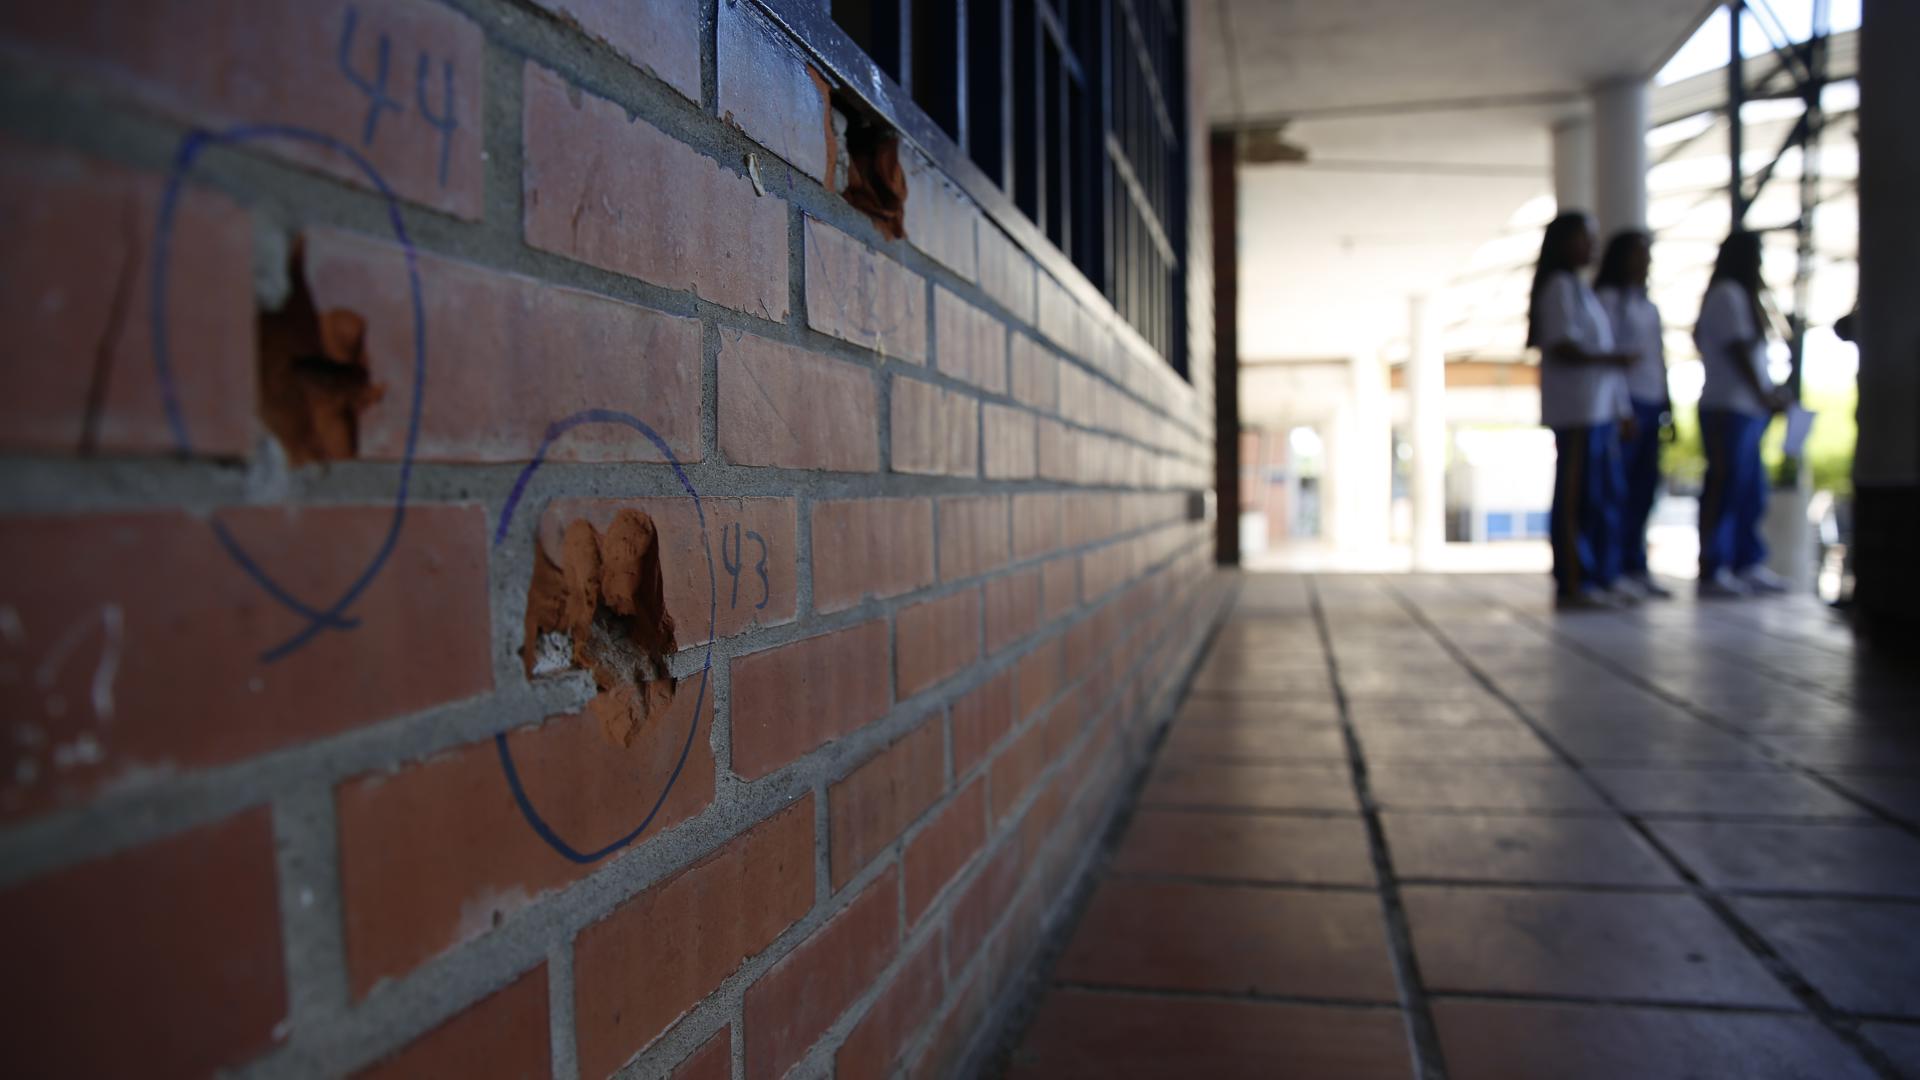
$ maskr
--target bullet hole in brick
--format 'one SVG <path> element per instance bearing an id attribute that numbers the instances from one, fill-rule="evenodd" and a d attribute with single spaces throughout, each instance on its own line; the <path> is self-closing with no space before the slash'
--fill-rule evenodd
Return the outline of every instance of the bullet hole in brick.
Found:
<path id="1" fill-rule="evenodd" d="M 674 699 L 675 681 L 667 673 L 667 658 L 676 650 L 674 620 L 665 607 L 657 529 L 648 514 L 623 508 L 603 533 L 583 518 L 572 521 L 565 530 L 557 561 L 543 549 L 537 551 L 527 606 L 522 657 L 529 676 L 582 668 L 592 673 L 599 692 L 587 707 L 611 744 L 627 748 L 643 726 L 665 714 Z"/>
<path id="2" fill-rule="evenodd" d="M 317 310 L 305 277 L 300 244 L 295 241 L 290 262 L 291 289 L 279 310 L 262 310 L 257 317 L 260 412 L 263 422 L 285 449 L 292 465 L 357 457 L 360 413 L 384 397 L 385 385 L 372 382 L 366 351 L 366 323 L 362 314 L 346 309 Z"/>
<path id="3" fill-rule="evenodd" d="M 842 194 L 849 203 L 867 215 L 883 235 L 892 240 L 905 237 L 904 207 L 908 194 L 906 177 L 900 163 L 898 133 L 885 124 L 856 118 L 850 121 L 846 133 L 849 167 L 848 183 Z"/>

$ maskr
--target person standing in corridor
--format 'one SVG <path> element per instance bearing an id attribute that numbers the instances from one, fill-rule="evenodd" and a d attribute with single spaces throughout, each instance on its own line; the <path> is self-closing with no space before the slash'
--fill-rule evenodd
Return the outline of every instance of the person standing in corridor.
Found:
<path id="1" fill-rule="evenodd" d="M 1767 321 L 1761 272 L 1761 246 L 1758 234 L 1738 229 L 1722 243 L 1693 335 L 1706 373 L 1698 412 L 1707 465 L 1699 516 L 1700 556 L 1699 594 L 1710 599 L 1785 591 L 1785 583 L 1763 564 L 1768 551 L 1759 531 L 1767 500 L 1767 480 L 1760 454 L 1760 441 L 1773 414 L 1786 408 L 1787 397 L 1773 385 L 1767 369 Z"/>
<path id="2" fill-rule="evenodd" d="M 1551 516 L 1551 530 L 1556 601 L 1563 608 L 1610 608 L 1633 602 L 1615 587 L 1620 572 L 1619 523 L 1624 484 L 1617 431 L 1627 405 L 1623 369 L 1632 357 L 1616 350 L 1605 311 L 1578 272 L 1591 261 L 1595 238 L 1585 213 L 1562 213 L 1546 229 L 1532 287 L 1527 345 L 1539 348 L 1543 424 L 1554 431 L 1558 459 Z"/>
<path id="3" fill-rule="evenodd" d="M 1607 314 L 1617 349 L 1634 357 L 1624 376 L 1632 422 L 1623 424 L 1622 450 L 1625 485 L 1620 524 L 1621 584 L 1644 596 L 1664 599 L 1673 595 L 1649 573 L 1645 533 L 1661 480 L 1660 457 L 1662 432 L 1671 414 L 1660 314 L 1648 295 L 1652 237 L 1643 230 L 1623 230 L 1610 239 L 1595 278 L 1595 294 Z"/>

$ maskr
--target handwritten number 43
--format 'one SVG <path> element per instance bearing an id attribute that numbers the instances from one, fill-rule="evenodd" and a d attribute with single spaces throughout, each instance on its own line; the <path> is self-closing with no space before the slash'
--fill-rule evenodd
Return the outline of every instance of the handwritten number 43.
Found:
<path id="1" fill-rule="evenodd" d="M 743 566 L 741 557 L 743 530 L 738 523 L 722 527 L 722 560 L 724 568 L 732 580 L 730 608 L 737 607 L 739 599 L 740 576 Z M 743 536 L 758 545 L 759 557 L 754 569 L 758 575 L 763 595 L 754 606 L 755 610 L 765 609 L 770 599 L 770 587 L 768 575 L 768 547 L 764 538 L 756 532 L 746 529 Z"/>
<path id="2" fill-rule="evenodd" d="M 352 53 L 358 27 L 358 9 L 348 5 L 337 52 L 337 66 L 348 82 L 368 98 L 368 105 L 362 131 L 362 144 L 368 146 L 374 142 L 382 112 L 404 113 L 405 105 L 388 93 L 391 41 L 385 32 L 378 34 L 371 75 L 355 69 Z M 430 55 L 423 49 L 418 55 L 415 70 L 415 107 L 421 117 L 440 134 L 437 181 L 444 187 L 447 181 L 451 139 L 458 126 L 454 113 L 453 86 L 453 64 L 451 59 L 443 60 L 441 68 L 440 109 L 436 112 L 429 100 L 432 66 Z"/>

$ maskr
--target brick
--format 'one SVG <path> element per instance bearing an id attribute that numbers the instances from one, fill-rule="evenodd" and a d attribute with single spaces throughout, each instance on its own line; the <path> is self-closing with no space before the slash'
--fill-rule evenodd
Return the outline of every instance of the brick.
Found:
<path id="1" fill-rule="evenodd" d="M 718 367 L 718 433 L 720 449 L 733 464 L 871 473 L 879 467 L 878 396 L 870 369 L 752 335 L 722 330 Z"/>
<path id="2" fill-rule="evenodd" d="M 887 1080 L 917 1030 L 922 1027 L 940 1002 L 943 987 L 940 965 L 940 939 L 932 936 L 903 965 L 838 1050 L 835 1059 L 835 1080 Z"/>
<path id="3" fill-rule="evenodd" d="M 902 609 L 896 620 L 897 678 L 899 693 L 905 697 L 945 680 L 976 660 L 980 651 L 980 591 L 971 588 L 941 599 L 923 602 Z"/>
<path id="4" fill-rule="evenodd" d="M 1051 859 L 1043 858 L 1046 846 L 1066 807 L 1069 793 L 1068 778 L 1063 773 L 1039 784 L 1019 825 L 1022 849 L 1029 863 L 1029 874 L 1046 871 L 1063 863 L 1062 852 L 1054 851 Z M 1055 890 L 1050 887 L 1043 891 L 1052 896 Z"/>
<path id="5" fill-rule="evenodd" d="M 654 522 L 662 553 L 661 566 L 664 606 L 675 621 L 675 641 L 682 650 L 705 644 L 711 636 L 728 637 L 756 628 L 791 623 L 797 610 L 797 508 L 792 498 L 734 498 L 706 496 L 696 505 L 687 497 L 620 499 L 556 499 L 542 511 L 537 538 L 547 556 L 560 563 L 565 529 L 574 520 L 587 520 L 603 535 L 621 509 L 645 512 Z M 706 545 L 701 544 L 703 514 Z"/>
<path id="6" fill-rule="evenodd" d="M 1043 897 L 1054 893 L 1054 889 L 1028 888 L 1018 899 L 1007 916 L 1002 928 L 989 945 L 984 974 L 990 985 L 1007 987 L 1031 967 L 1038 947 L 1044 909 Z M 1029 870 L 1029 875 L 1038 878 L 1043 885 L 1051 886 L 1057 874 L 1049 872 L 1054 865 L 1066 865 L 1067 859 L 1057 856 L 1045 865 Z"/>
<path id="7" fill-rule="evenodd" d="M 606 44 L 617 54 L 667 84 L 689 100 L 698 104 L 701 88 L 699 26 L 699 5 L 693 0 L 533 0 L 537 4 L 593 38 Z"/>
<path id="8" fill-rule="evenodd" d="M 574 996 L 579 1060 L 582 1076 L 604 1077 L 642 1050 L 679 1017 L 703 1000 L 746 959 L 760 952 L 811 909 L 814 897 L 814 803 L 810 794 L 732 840 L 710 857 L 619 905 L 604 918 L 580 930 L 574 945 Z"/>
<path id="9" fill-rule="evenodd" d="M 984 585 L 984 596 L 986 627 L 986 649 L 990 654 L 1037 629 L 1041 620 L 1041 571 L 1037 569 L 1019 572 L 989 581 Z"/>
<path id="10" fill-rule="evenodd" d="M 1044 616 L 1049 622 L 1075 610 L 1079 604 L 1078 589 L 1078 559 L 1070 556 L 1052 560 L 1042 565 L 1044 608 Z"/>
<path id="11" fill-rule="evenodd" d="M 1047 714 L 1043 722 L 1045 733 L 1045 755 L 1050 760 L 1057 759 L 1078 736 L 1083 727 L 1086 716 L 1083 699 L 1085 695 L 1083 686 L 1082 691 L 1063 695 Z"/>
<path id="12" fill-rule="evenodd" d="M 1059 401 L 1060 362 L 1034 339 L 1024 334 L 1016 333 L 1011 336 L 1010 361 L 1011 396 L 1029 406 L 1048 411 L 1055 410 Z"/>
<path id="13" fill-rule="evenodd" d="M 1032 716 L 1050 701 L 1060 690 L 1063 652 L 1063 639 L 1057 635 L 1037 645 L 1018 663 L 1019 697 L 1019 718 L 1024 719 Z"/>
<path id="14" fill-rule="evenodd" d="M 1122 505 L 1118 497 L 1105 493 L 1072 493 L 1063 497 L 1064 501 L 1065 543 L 1069 546 L 1081 546 L 1109 538 L 1119 531 L 1119 522 Z"/>
<path id="15" fill-rule="evenodd" d="M 1077 431 L 1057 422 L 1039 417 L 1036 422 L 1037 469 L 1039 477 L 1051 480 L 1072 482 L 1081 480 L 1082 441 L 1087 438 Z"/>
<path id="16" fill-rule="evenodd" d="M 974 1035 L 987 1010 L 990 988 L 983 974 L 976 973 L 957 991 L 949 995 L 950 1003 L 928 1043 L 905 1076 L 909 1080 L 935 1080 L 956 1075 L 958 1058 Z"/>
<path id="17" fill-rule="evenodd" d="M 909 927 L 916 924 L 940 893 L 971 861 L 984 844 L 986 835 L 985 796 L 986 781 L 983 777 L 968 785 L 908 844 L 902 860 L 905 912 Z"/>
<path id="18" fill-rule="evenodd" d="M 488 1076 L 529 1080 L 551 1077 L 548 979 L 544 964 L 462 1011 L 390 1057 L 355 1074 L 356 1080 L 399 1080 L 427 1076 Z"/>
<path id="19" fill-rule="evenodd" d="M 917 151 L 903 147 L 900 156 L 909 194 L 904 209 L 907 241 L 969 282 L 978 279 L 976 229 L 980 226 L 981 216 L 970 200 L 942 174 L 938 168 Z"/>
<path id="20" fill-rule="evenodd" d="M 624 411 L 652 427 L 682 462 L 699 461 L 701 331 L 698 321 L 445 258 L 419 253 L 428 372 L 457 369 L 458 377 L 429 379 L 421 410 L 418 459 L 478 463 L 530 460 L 553 422 L 594 408 Z M 365 349 L 372 380 L 387 392 L 359 416 L 359 457 L 396 461 L 404 455 L 414 384 L 414 326 L 406 253 L 396 244 L 321 228 L 304 236 L 304 270 L 317 310 L 352 310 L 367 319 Z M 546 456 L 557 461 L 661 461 L 666 459 L 642 432 L 620 423 L 593 423 L 574 429 L 553 443 Z"/>
<path id="21" fill-rule="evenodd" d="M 486 738 L 391 772 L 378 772 L 342 783 L 335 791 L 344 929 L 350 989 L 362 997 L 382 979 L 403 976 L 427 961 L 486 933 L 528 905 L 591 874 L 600 865 L 575 863 L 547 844 L 525 818 L 506 779 L 495 740 Z M 713 689 L 700 694 L 698 677 L 683 681 L 668 712 L 639 731 L 627 749 L 611 744 L 598 721 L 586 713 L 558 716 L 507 733 L 507 743 L 523 793 L 550 829 L 581 855 L 600 853 L 630 835 L 664 794 L 665 800 L 640 840 L 652 837 L 706 809 L 714 797 L 714 763 L 710 741 Z"/>
<path id="22" fill-rule="evenodd" d="M 1099 617 L 1080 621 L 1069 627 L 1064 637 L 1065 645 L 1064 661 L 1068 678 L 1080 678 L 1089 674 L 1100 654 L 1102 643 L 1099 636 Z"/>
<path id="23" fill-rule="evenodd" d="M 208 519 L 175 511 L 8 517 L 0 531 L 0 555 L 14 568 L 6 600 L 15 630 L 6 644 L 15 664 L 42 677 L 0 684 L 0 708 L 33 742 L 19 745 L 0 779 L 0 820 L 75 803 L 102 788 L 223 764 L 488 691 L 492 685 L 485 518 L 479 506 L 414 506 L 387 560 L 345 614 L 361 621 L 353 630 L 319 632 L 305 645 L 270 663 L 261 657 L 307 625 L 277 605 L 225 552 Z M 249 507 L 220 509 L 208 515 L 291 595 L 327 606 L 359 577 L 388 534 L 391 506 L 329 506 L 309 508 Z"/>
<path id="24" fill-rule="evenodd" d="M 965 775 L 1009 729 L 1013 721 L 1015 704 L 1015 671 L 1009 668 L 954 702 L 951 715 L 954 776 Z"/>
<path id="25" fill-rule="evenodd" d="M 679 1064 L 670 1075 L 673 1080 L 732 1080 L 732 1060 L 731 1027 L 719 1030 Z"/>
<path id="26" fill-rule="evenodd" d="M 20 360 L 0 370 L 0 447 L 69 454 L 86 449 L 111 452 L 172 452 L 176 444 L 164 410 L 152 348 L 153 244 L 163 180 L 80 157 L 0 141 L 0 223 L 8 241 L 0 255 L 0 318 L 13 331 L 9 351 Z M 255 403 L 251 225 L 247 213 L 216 193 L 185 186 L 176 205 L 167 283 L 168 358 L 184 426 L 197 453 L 237 457 L 251 449 Z M 13 4 L 0 20 L 18 18 L 26 9 Z M 101 380 L 100 399 L 90 407 L 96 377 Z"/>
<path id="27" fill-rule="evenodd" d="M 1012 496 L 1013 552 L 1015 560 L 1024 560 L 1051 553 L 1061 547 L 1062 537 L 1061 496 L 1057 493 L 1018 493 Z"/>
<path id="28" fill-rule="evenodd" d="M 1080 556 L 1083 595 L 1090 600 L 1104 596 L 1127 581 L 1135 571 L 1135 550 L 1132 544 L 1120 541 L 1086 553 Z"/>
<path id="29" fill-rule="evenodd" d="M 923 364 L 927 357 L 926 282 L 905 267 L 836 229 L 808 216 L 805 221 L 807 325 L 823 333 L 871 349 L 885 357 Z"/>
<path id="30" fill-rule="evenodd" d="M 983 407 L 983 473 L 990 479 L 1025 479 L 1035 477 L 1037 470 L 1036 445 L 1036 419 L 1032 414 L 1019 409 L 986 403 Z"/>
<path id="31" fill-rule="evenodd" d="M 943 727 L 938 722 L 926 722 L 875 755 L 829 788 L 830 867 L 832 884 L 837 889 L 898 838 L 902 832 L 945 792 L 945 751 Z"/>
<path id="32" fill-rule="evenodd" d="M 1035 723 L 1030 725 L 994 758 L 989 768 L 989 781 L 992 816 L 996 823 L 1009 816 L 1047 764 L 1044 724 Z"/>
<path id="33" fill-rule="evenodd" d="M 1069 292 L 1049 274 L 1042 272 L 1036 275 L 1036 315 L 1034 322 L 1041 332 L 1069 353 L 1081 354 L 1080 309 Z"/>
<path id="34" fill-rule="evenodd" d="M 1002 840 L 952 903 L 947 940 L 949 971 L 957 971 L 963 969 L 977 952 L 994 925 L 1005 912 L 1018 889 L 1022 867 L 1022 853 L 1016 836 Z"/>
<path id="35" fill-rule="evenodd" d="M 878 976 L 898 950 L 900 931 L 897 908 L 898 886 L 896 873 L 889 870 L 746 990 L 742 1013 L 745 1036 L 745 1074 L 752 1079 L 784 1076 L 814 1042 Z"/>
<path id="36" fill-rule="evenodd" d="M 1026 323 L 1034 322 L 1035 268 L 1032 259 L 996 226 L 982 220 L 978 231 L 979 282 L 984 291 L 1017 319 Z"/>
<path id="37" fill-rule="evenodd" d="M 881 717 L 890 706 L 888 633 L 885 622 L 876 620 L 772 649 L 736 657 L 731 662 L 732 767 L 735 773 L 748 781 L 765 776 L 831 740 L 846 735 Z"/>
<path id="38" fill-rule="evenodd" d="M 1009 502 L 1005 496 L 949 497 L 940 501 L 940 560 L 942 581 L 953 581 L 978 576 L 1004 566 L 1010 559 Z"/>
<path id="39" fill-rule="evenodd" d="M 929 499 L 848 499 L 815 503 L 812 518 L 813 590 L 815 610 L 825 613 L 843 610 L 870 598 L 889 598 L 933 584 L 933 509 Z"/>
<path id="40" fill-rule="evenodd" d="M 896 378 L 892 380 L 891 418 L 892 468 L 895 472 L 943 475 L 976 475 L 978 471 L 978 403 L 970 397 L 915 380 Z"/>
<path id="41" fill-rule="evenodd" d="M 1005 392 L 1007 385 L 1007 329 L 999 320 L 961 299 L 943 287 L 935 285 L 935 347 L 938 371 L 996 394 Z"/>
<path id="42" fill-rule="evenodd" d="M 845 178 L 828 178 L 835 161 L 837 140 L 830 118 L 827 83 L 801 57 L 800 48 L 782 31 L 750 4 L 724 3 L 719 6 L 717 29 L 718 98 L 721 118 L 814 179 L 827 182 L 829 190 L 838 191 Z"/>
<path id="43" fill-rule="evenodd" d="M 714 302 L 777 322 L 789 311 L 786 203 L 774 195 L 757 195 L 749 178 L 726 169 L 612 102 L 581 91 L 556 74 L 529 61 L 524 71 L 524 231 L 529 246 L 672 289 L 687 290 Z"/>
<path id="44" fill-rule="evenodd" d="M 302 3 L 252 0 L 203 0 L 186 13 L 166 5 L 101 0 L 80 0 L 58 5 L 6 5 L 0 16 L 0 36 L 28 48 L 39 61 L 54 63 L 128 98 L 144 111 L 155 111 L 209 130 L 266 122 L 311 131 L 364 157 L 400 197 L 470 220 L 480 217 L 483 182 L 482 138 L 483 39 L 479 26 L 444 5 L 417 0 L 314 0 Z M 345 155 L 317 141 L 269 136 L 245 145 L 370 189 L 375 183 Z M 355 77 L 384 92 L 391 104 L 373 111 L 371 92 L 355 87 Z M 378 58 L 383 47 L 392 59 L 383 85 Z"/>
<path id="45" fill-rule="evenodd" d="M 262 806 L 231 818 L 61 871 L 0 893 L 0 916 L 11 929 L 0 995 L 8 1020 L 7 1071 L 18 1076 L 203 1076 L 248 1061 L 273 1046 L 287 1011 L 271 813 Z"/>

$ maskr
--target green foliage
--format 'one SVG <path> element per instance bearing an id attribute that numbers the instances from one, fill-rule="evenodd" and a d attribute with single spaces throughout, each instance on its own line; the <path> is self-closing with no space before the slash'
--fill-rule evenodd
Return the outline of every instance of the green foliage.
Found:
<path id="1" fill-rule="evenodd" d="M 1852 386 L 1842 390 L 1806 393 L 1803 403 L 1818 415 L 1805 450 L 1814 490 L 1844 495 L 1851 493 L 1851 470 L 1857 434 L 1856 423 L 1857 392 Z M 1696 410 L 1683 408 L 1675 415 L 1676 440 L 1666 445 L 1663 454 L 1663 468 L 1675 487 L 1696 491 L 1704 481 L 1705 457 Z M 1781 463 L 1785 422 L 1777 418 L 1770 426 L 1762 442 L 1762 455 L 1770 475 L 1777 473 Z"/>

